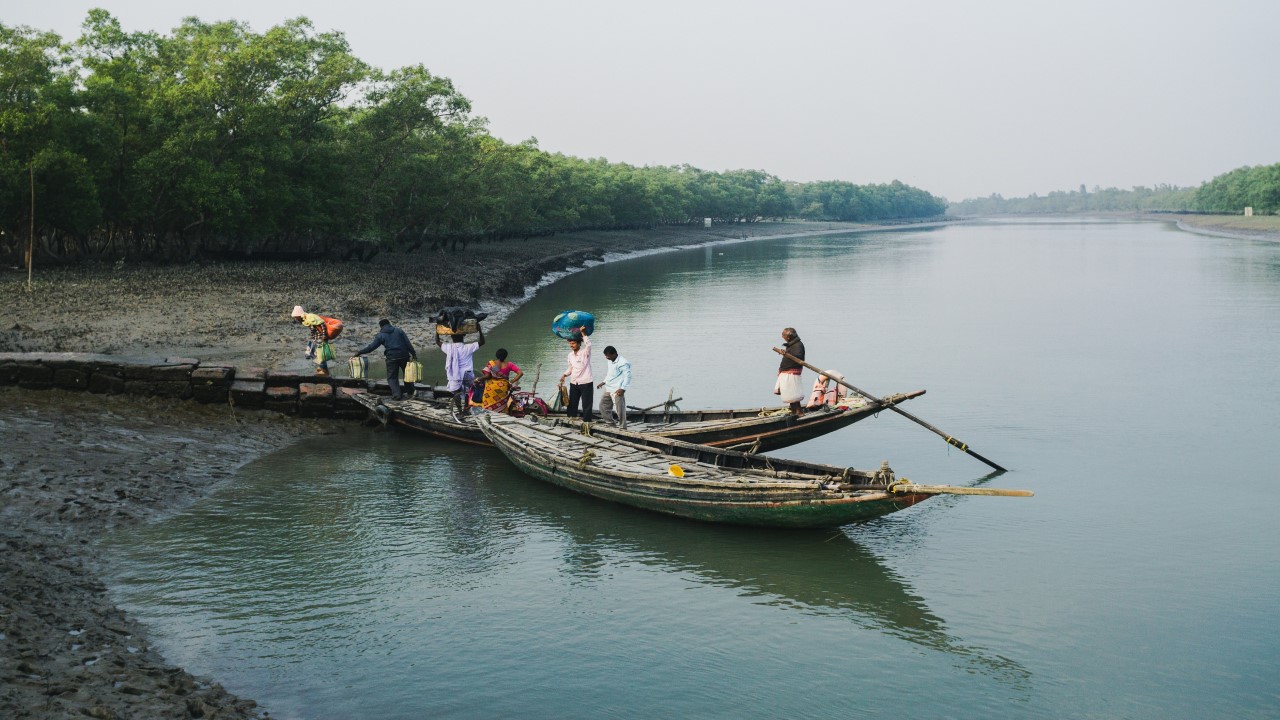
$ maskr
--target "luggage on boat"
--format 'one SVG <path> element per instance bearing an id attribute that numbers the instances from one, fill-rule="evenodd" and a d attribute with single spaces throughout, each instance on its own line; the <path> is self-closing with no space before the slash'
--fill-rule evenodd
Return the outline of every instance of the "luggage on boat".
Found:
<path id="1" fill-rule="evenodd" d="M 475 333 L 479 331 L 479 325 L 477 319 L 465 319 L 457 328 L 444 324 L 437 324 L 436 329 L 437 334 L 443 336 L 450 336 L 456 334 L 462 334 Z"/>
<path id="2" fill-rule="evenodd" d="M 450 306 L 443 309 L 433 317 L 437 324 L 436 331 L 438 335 L 448 335 L 474 333 L 479 331 L 479 321 L 487 317 L 487 313 L 460 306 Z"/>
<path id="3" fill-rule="evenodd" d="M 585 335 L 591 335 L 594 330 L 595 318 L 593 314 L 585 311 L 567 310 L 554 317 L 552 324 L 552 332 L 563 339 L 571 339 L 579 332 L 579 328 L 585 327 Z"/>
<path id="4" fill-rule="evenodd" d="M 349 365 L 350 377 L 356 379 L 364 379 L 368 377 L 368 358 L 365 356 L 353 357 L 349 360 Z"/>

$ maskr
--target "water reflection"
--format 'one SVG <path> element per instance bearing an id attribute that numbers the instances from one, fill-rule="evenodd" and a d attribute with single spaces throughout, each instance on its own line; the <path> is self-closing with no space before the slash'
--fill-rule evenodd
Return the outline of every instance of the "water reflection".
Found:
<path id="1" fill-rule="evenodd" d="M 519 474 L 495 452 L 394 431 L 332 442 L 322 448 L 299 446 L 245 467 L 241 480 L 216 499 L 188 513 L 115 539 L 125 558 L 115 581 L 127 603 L 169 636 L 175 660 L 201 668 L 211 655 L 232 658 L 245 671 L 276 672 L 280 663 L 326 666 L 332 654 L 395 653 L 388 648 L 418 648 L 421 613 L 440 618 L 457 606 L 482 606 L 537 577 L 561 577 L 538 590 L 563 603 L 585 588 L 613 583 L 616 575 L 637 566 L 708 587 L 726 588 L 752 603 L 789 609 L 804 616 L 833 616 L 947 655 L 956 667 L 1020 687 L 1030 676 L 1018 663 L 957 638 L 918 593 L 862 545 L 839 531 L 767 531 L 690 522 L 625 508 L 546 485 Z M 527 621 L 535 625 L 548 619 L 534 614 Z"/>
<path id="2" fill-rule="evenodd" d="M 841 616 L 864 628 L 880 631 L 950 656 L 967 669 L 1020 685 L 1030 680 L 1030 673 L 1013 660 L 956 638 L 920 595 L 862 545 L 840 530 L 805 531 L 744 528 L 708 524 L 638 512 L 535 483 L 504 482 L 487 484 L 481 500 L 492 505 L 519 509 L 545 527 L 559 530 L 566 539 L 564 559 L 569 574 L 595 576 L 606 563 L 605 556 L 623 556 L 664 572 L 689 572 L 705 583 L 735 590 L 739 595 L 763 604 L 787 607 L 804 614 Z M 993 473 L 974 484 L 981 484 L 1000 473 Z"/>

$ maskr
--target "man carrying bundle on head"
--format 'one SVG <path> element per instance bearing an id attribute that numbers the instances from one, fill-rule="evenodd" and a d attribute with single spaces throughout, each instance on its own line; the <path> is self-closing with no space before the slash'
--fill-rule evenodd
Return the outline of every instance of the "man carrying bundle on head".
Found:
<path id="1" fill-rule="evenodd" d="M 805 395 L 801 382 L 801 375 L 803 367 L 798 363 L 784 355 L 781 360 L 773 393 L 780 395 L 783 402 L 789 404 L 792 414 L 798 416 L 803 412 L 801 405 Z M 786 353 L 802 361 L 806 358 L 804 346 L 794 328 L 788 327 L 783 329 L 782 336 Z"/>
<path id="2" fill-rule="evenodd" d="M 558 386 L 563 387 L 567 378 L 569 382 L 567 416 L 572 418 L 581 414 L 582 420 L 588 423 L 592 421 L 593 380 L 591 362 L 591 345 L 586 326 L 581 326 L 575 335 L 568 339 L 567 368 L 560 378 Z"/>
<path id="3" fill-rule="evenodd" d="M 466 411 L 468 402 L 467 398 L 475 379 L 473 357 L 478 348 L 485 344 L 485 337 L 477 322 L 478 341 L 467 343 L 465 333 L 454 333 L 450 335 L 452 342 L 444 344 L 438 331 L 435 338 L 437 345 L 446 356 L 445 363 L 447 390 L 454 395 L 455 410 L 459 412 Z"/>

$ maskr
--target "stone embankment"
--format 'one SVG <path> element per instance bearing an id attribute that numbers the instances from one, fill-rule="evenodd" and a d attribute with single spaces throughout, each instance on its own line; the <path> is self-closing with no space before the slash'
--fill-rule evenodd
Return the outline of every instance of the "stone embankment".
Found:
<path id="1" fill-rule="evenodd" d="M 0 385 L 12 385 L 31 390 L 63 389 L 102 394 L 124 394 L 179 399 L 191 399 L 208 404 L 220 403 L 248 409 L 262 409 L 290 415 L 317 418 L 365 418 L 368 412 L 353 397 L 366 392 L 387 393 L 386 382 L 274 371 L 263 368 L 239 368 L 223 365 L 202 365 L 200 359 L 177 357 L 157 358 L 113 356 L 100 354 L 51 352 L 47 353 L 0 353 Z"/>

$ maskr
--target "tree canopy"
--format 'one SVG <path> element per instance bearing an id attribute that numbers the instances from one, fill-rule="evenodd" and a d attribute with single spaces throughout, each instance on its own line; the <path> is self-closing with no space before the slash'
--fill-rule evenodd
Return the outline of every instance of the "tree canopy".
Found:
<path id="1" fill-rule="evenodd" d="M 1220 175 L 1205 183 L 1196 192 L 1197 207 L 1202 211 L 1229 214 L 1238 214 L 1246 207 L 1252 207 L 1256 214 L 1280 214 L 1280 163 L 1264 166 L 1245 166 Z"/>
<path id="2" fill-rule="evenodd" d="M 37 248 L 45 259 L 71 260 L 96 256 L 182 259 L 210 254 L 368 252 L 385 247 L 455 247 L 474 239 L 691 222 L 744 222 L 787 217 L 864 221 L 934 216 L 943 213 L 946 201 L 901 183 L 860 186 L 845 182 L 789 183 L 761 170 L 708 171 L 686 165 L 645 167 L 542 151 L 533 139 L 515 145 L 496 139 L 452 82 L 419 65 L 383 72 L 355 57 L 341 32 L 320 32 L 302 17 L 257 34 L 239 21 L 206 23 L 192 16 L 168 34 L 126 31 L 108 11 L 90 10 L 78 39 L 68 43 L 52 33 L 0 24 L 0 255 L 16 259 L 29 231 L 33 182 Z"/>
<path id="3" fill-rule="evenodd" d="M 1153 188 L 1138 186 L 1128 190 L 1095 187 L 1091 193 L 1082 184 L 1078 191 L 1054 191 L 1045 196 L 1032 195 L 1021 198 L 1005 198 L 999 195 L 970 199 L 952 204 L 947 211 L 952 214 L 971 216 L 1014 213 L 1074 214 L 1095 212 L 1136 211 L 1190 212 L 1225 214 L 1241 214 L 1246 207 L 1252 207 L 1255 214 L 1280 214 L 1280 163 L 1271 165 L 1237 168 L 1203 183 L 1197 188 L 1160 185 Z"/>

